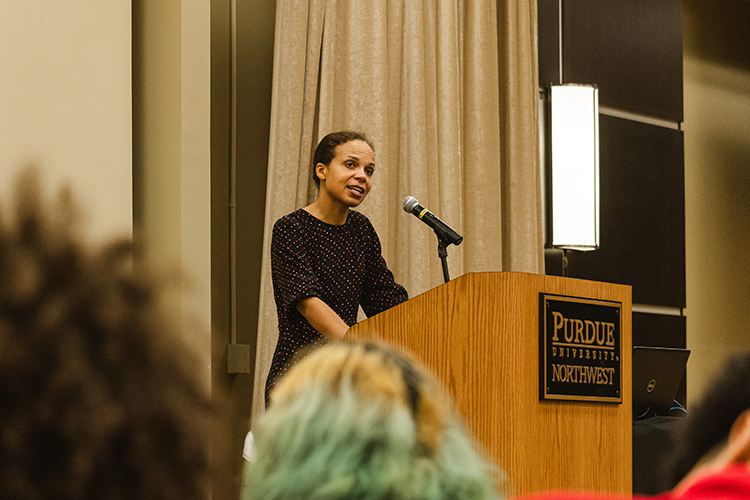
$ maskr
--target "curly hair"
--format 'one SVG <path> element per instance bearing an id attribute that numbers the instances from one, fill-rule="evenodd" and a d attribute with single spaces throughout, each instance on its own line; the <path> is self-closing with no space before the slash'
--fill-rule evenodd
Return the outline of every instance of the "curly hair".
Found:
<path id="1" fill-rule="evenodd" d="M 681 420 L 674 432 L 675 449 L 671 460 L 667 465 L 668 474 L 673 484 L 677 484 L 710 451 L 728 439 L 734 421 L 746 410 L 750 408 L 750 352 L 731 357 L 718 375 L 708 386 L 710 389 L 695 406 L 686 417 Z"/>
<path id="2" fill-rule="evenodd" d="M 88 247 L 78 235 L 76 212 L 69 193 L 61 195 L 57 202 L 45 206 L 38 176 L 31 170 L 19 178 L 14 220 L 0 220 L 0 465 L 0 498 L 22 500 L 55 499 L 203 499 L 209 488 L 209 435 L 212 410 L 208 384 L 196 375 L 197 359 L 184 345 L 159 306 L 162 283 L 135 271 L 141 268 L 130 241 L 116 241 L 101 247 Z"/>
<path id="3" fill-rule="evenodd" d="M 435 382 L 429 379 L 406 358 L 395 351 L 375 344 L 338 342 L 322 347 L 312 352 L 287 374 L 271 395 L 271 405 L 255 430 L 256 460 L 251 465 L 243 497 L 247 500 L 295 500 L 299 499 L 336 500 L 352 499 L 371 500 L 449 499 L 460 500 L 500 499 L 496 487 L 501 477 L 500 472 L 483 459 L 473 446 L 462 427 L 450 413 L 444 396 Z"/>

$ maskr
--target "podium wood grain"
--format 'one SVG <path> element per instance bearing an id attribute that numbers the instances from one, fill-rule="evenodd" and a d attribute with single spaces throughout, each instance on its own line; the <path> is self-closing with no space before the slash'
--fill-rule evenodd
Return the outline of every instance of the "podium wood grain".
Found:
<path id="1" fill-rule="evenodd" d="M 622 285 L 524 273 L 471 273 L 457 278 L 391 309 L 359 323 L 350 329 L 347 338 L 379 338 L 408 350 L 440 380 L 473 436 L 482 445 L 492 461 L 506 471 L 513 495 L 560 489 L 573 489 L 628 495 L 632 490 L 631 345 L 631 287 Z M 622 404 L 557 401 L 539 401 L 539 296 L 540 292 L 622 303 L 621 356 Z"/>

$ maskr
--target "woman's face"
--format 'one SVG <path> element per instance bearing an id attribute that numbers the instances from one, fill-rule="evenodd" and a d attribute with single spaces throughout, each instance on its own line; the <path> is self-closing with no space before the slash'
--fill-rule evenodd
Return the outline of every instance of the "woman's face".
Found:
<path id="1" fill-rule="evenodd" d="M 366 142 L 359 140 L 353 140 L 337 146 L 335 156 L 328 166 L 318 163 L 316 167 L 316 172 L 321 181 L 321 193 L 325 193 L 333 199 L 349 207 L 356 207 L 363 201 L 371 189 L 372 185 L 372 178 L 375 168 L 375 157 L 373 151 Z"/>

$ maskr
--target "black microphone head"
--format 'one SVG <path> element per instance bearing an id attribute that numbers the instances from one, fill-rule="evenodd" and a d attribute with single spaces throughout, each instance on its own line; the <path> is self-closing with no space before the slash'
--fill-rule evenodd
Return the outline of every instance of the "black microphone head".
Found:
<path id="1" fill-rule="evenodd" d="M 402 205 L 405 212 L 410 213 L 411 213 L 414 208 L 419 204 L 418 200 L 415 197 L 411 196 L 407 196 L 403 201 L 403 205 Z"/>

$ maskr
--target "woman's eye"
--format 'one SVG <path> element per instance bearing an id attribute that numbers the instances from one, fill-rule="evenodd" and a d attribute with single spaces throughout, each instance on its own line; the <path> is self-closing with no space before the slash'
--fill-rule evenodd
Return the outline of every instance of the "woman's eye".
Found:
<path id="1" fill-rule="evenodd" d="M 366 175 L 371 176 L 373 175 L 374 171 L 372 168 L 366 168 L 365 171 Z"/>

